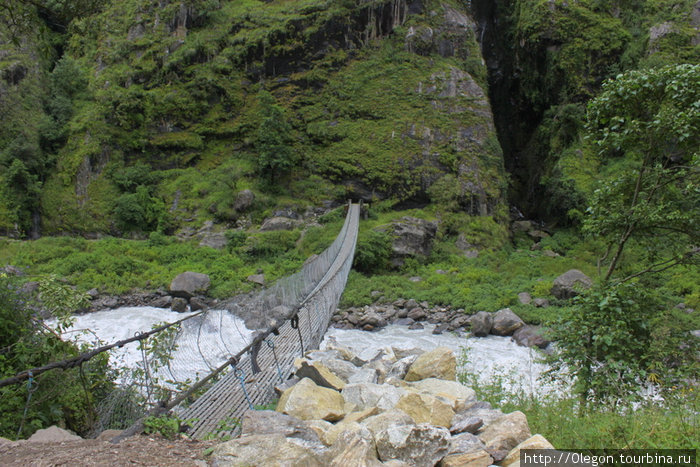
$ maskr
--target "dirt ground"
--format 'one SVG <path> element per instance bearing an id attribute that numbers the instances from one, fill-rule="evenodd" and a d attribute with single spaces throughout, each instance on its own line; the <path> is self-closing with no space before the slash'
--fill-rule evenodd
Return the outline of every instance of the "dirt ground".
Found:
<path id="1" fill-rule="evenodd" d="M 125 439 L 118 444 L 112 444 L 108 441 L 94 439 L 57 442 L 0 442 L 0 466 L 44 467 L 63 466 L 147 466 L 151 467 L 162 466 L 190 466 L 203 467 L 208 466 L 207 449 L 215 445 L 216 441 L 197 441 L 186 439 L 168 440 L 158 436 L 142 435 Z"/>

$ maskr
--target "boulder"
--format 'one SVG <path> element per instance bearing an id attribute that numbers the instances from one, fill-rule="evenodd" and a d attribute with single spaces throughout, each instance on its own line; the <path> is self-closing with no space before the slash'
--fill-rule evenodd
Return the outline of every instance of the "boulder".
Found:
<path id="1" fill-rule="evenodd" d="M 182 297 L 188 299 L 197 293 L 203 293 L 207 291 L 210 285 L 210 277 L 206 274 L 187 271 L 175 277 L 170 285 L 170 291 L 173 296 Z"/>
<path id="2" fill-rule="evenodd" d="M 204 246 L 213 248 L 218 250 L 222 250 L 227 247 L 228 241 L 224 233 L 216 232 L 218 233 L 208 233 L 204 235 L 199 244 L 199 246 Z"/>
<path id="3" fill-rule="evenodd" d="M 37 430 L 27 441 L 35 443 L 53 442 L 76 441 L 84 439 L 75 434 L 54 425 L 48 428 Z"/>
<path id="4" fill-rule="evenodd" d="M 515 314 L 509 307 L 498 311 L 493 316 L 493 321 L 491 333 L 495 335 L 506 336 L 512 335 L 517 329 L 521 328 L 525 324 L 522 319 Z"/>
<path id="5" fill-rule="evenodd" d="M 409 355 L 409 356 L 402 358 L 394 363 L 391 367 L 386 375 L 386 378 L 394 377 L 400 379 L 404 379 L 410 367 L 415 361 L 419 357 L 415 355 Z"/>
<path id="6" fill-rule="evenodd" d="M 501 417 L 484 427 L 478 434 L 479 439 L 485 444 L 487 452 L 489 452 L 496 462 L 502 460 L 508 453 L 512 449 L 520 443 L 531 437 L 531 435 L 526 417 L 521 411 L 515 411 Z"/>
<path id="7" fill-rule="evenodd" d="M 235 200 L 233 205 L 233 209 L 239 212 L 245 211 L 251 207 L 255 199 L 255 195 L 250 189 L 245 189 L 238 193 Z"/>
<path id="8" fill-rule="evenodd" d="M 552 444 L 540 434 L 536 434 L 519 444 L 509 452 L 507 456 L 503 460 L 501 464 L 504 467 L 512 466 L 520 461 L 520 451 L 523 449 L 554 449 Z"/>
<path id="9" fill-rule="evenodd" d="M 471 333 L 476 337 L 484 337 L 488 335 L 491 331 L 493 320 L 491 313 L 484 311 L 480 311 L 470 317 L 469 321 L 471 326 Z"/>
<path id="10" fill-rule="evenodd" d="M 483 427 L 484 422 L 481 418 L 471 415 L 462 413 L 458 413 L 452 420 L 452 425 L 450 428 L 450 432 L 453 434 L 465 433 L 469 433 L 473 434 L 477 432 L 479 428 Z"/>
<path id="11" fill-rule="evenodd" d="M 201 310 L 206 308 L 207 306 L 206 302 L 200 297 L 193 297 L 189 300 L 190 310 L 192 311 L 196 311 Z"/>
<path id="12" fill-rule="evenodd" d="M 344 420 L 336 424 L 332 424 L 325 432 L 322 436 L 323 443 L 327 446 L 331 446 L 335 444 L 341 434 L 346 433 L 359 432 L 357 431 L 367 430 L 357 422 L 353 422 L 351 421 L 347 422 Z"/>
<path id="13" fill-rule="evenodd" d="M 345 382 L 336 375 L 320 362 L 310 362 L 306 360 L 302 360 L 300 368 L 296 372 L 296 376 L 300 378 L 309 378 L 316 384 L 320 386 L 338 391 L 341 391 L 345 386 Z"/>
<path id="14" fill-rule="evenodd" d="M 536 347 L 544 349 L 549 345 L 550 341 L 542 336 L 542 328 L 536 326 L 526 325 L 519 329 L 514 333 L 512 338 L 518 345 L 526 347 Z"/>
<path id="15" fill-rule="evenodd" d="M 428 394 L 414 393 L 409 393 L 401 397 L 395 408 L 404 412 L 410 416 L 416 424 L 425 423 L 440 427 L 450 428 L 454 416 L 454 412 L 449 404 L 439 399 Z"/>
<path id="16" fill-rule="evenodd" d="M 298 444 L 306 446 L 310 448 L 316 448 L 322 443 L 317 433 L 301 420 L 295 417 L 271 410 L 248 410 L 241 419 L 241 436 L 258 435 L 266 435 L 279 434 L 289 438 L 294 438 Z"/>
<path id="17" fill-rule="evenodd" d="M 367 418 L 360 423 L 371 431 L 374 436 L 392 426 L 399 425 L 415 425 L 415 423 L 409 415 L 400 410 L 395 409 L 393 410 L 387 411 Z"/>
<path id="18" fill-rule="evenodd" d="M 265 278 L 264 274 L 255 274 L 247 276 L 246 280 L 249 282 L 263 286 L 265 285 Z"/>
<path id="19" fill-rule="evenodd" d="M 292 440 L 286 438 L 281 433 L 244 436 L 215 446 L 211 455 L 211 464 L 220 467 L 233 467 L 250 465 L 279 466 L 292 466 L 325 467 L 326 463 L 322 458 L 312 450 L 303 447 Z"/>
<path id="20" fill-rule="evenodd" d="M 470 433 L 463 433 L 452 437 L 450 440 L 448 455 L 459 454 L 463 454 L 477 451 L 484 450 L 485 446 L 481 440 L 476 436 Z"/>
<path id="21" fill-rule="evenodd" d="M 187 299 L 180 297 L 176 297 L 172 299 L 171 304 L 171 310 L 177 312 L 181 313 L 187 311 L 188 302 Z"/>
<path id="22" fill-rule="evenodd" d="M 493 409 L 489 403 L 484 401 L 480 401 L 461 412 L 455 419 L 455 423 L 459 418 L 457 417 L 477 417 L 481 419 L 484 425 L 488 425 L 492 423 L 496 420 L 504 416 L 503 412 L 498 409 Z"/>
<path id="23" fill-rule="evenodd" d="M 397 459 L 415 467 L 434 466 L 448 453 L 450 436 L 447 429 L 424 424 L 419 425 L 394 425 L 376 435 L 375 439 L 379 458 L 383 461 L 393 459 Z"/>
<path id="24" fill-rule="evenodd" d="M 351 363 L 345 360 L 337 358 L 323 358 L 318 360 L 322 363 L 332 372 L 345 382 L 351 382 L 350 380 L 357 372 L 362 370 Z M 363 382 L 361 381 L 351 381 L 354 382 Z"/>
<path id="25" fill-rule="evenodd" d="M 378 377 L 379 373 L 377 369 L 371 368 L 362 368 L 353 373 L 351 377 L 348 379 L 348 383 L 369 383 L 376 384 L 378 381 Z"/>
<path id="26" fill-rule="evenodd" d="M 395 407 L 399 400 L 407 391 L 403 389 L 388 385 L 383 385 L 368 383 L 353 383 L 345 386 L 341 393 L 346 402 L 353 404 L 360 410 L 372 407 L 377 407 L 382 410 L 389 410 Z"/>
<path id="27" fill-rule="evenodd" d="M 165 295 L 165 296 L 160 297 L 150 303 L 150 306 L 158 308 L 167 308 L 171 306 L 173 299 L 173 297 L 169 295 Z"/>
<path id="28" fill-rule="evenodd" d="M 345 401 L 342 395 L 336 391 L 316 385 L 313 381 L 308 378 L 304 378 L 298 383 L 284 392 L 281 396 L 276 411 L 284 413 L 305 420 L 320 419 L 328 421 L 336 421 L 342 419 L 345 414 Z"/>
<path id="29" fill-rule="evenodd" d="M 558 299 L 569 299 L 578 295 L 580 290 L 587 289 L 592 286 L 592 280 L 579 270 L 573 269 L 557 277 L 554 281 L 550 293 Z"/>
<path id="30" fill-rule="evenodd" d="M 421 308 L 419 307 L 415 307 L 408 312 L 407 317 L 407 318 L 411 319 L 415 321 L 419 321 L 425 319 L 427 316 L 426 312 Z"/>
<path id="31" fill-rule="evenodd" d="M 351 431 L 346 431 L 340 434 L 330 450 L 329 454 L 331 467 L 346 467 L 350 466 L 363 467 L 381 467 L 383 464 L 378 460 L 376 446 L 372 434 L 365 427 L 359 430 Z"/>
<path id="32" fill-rule="evenodd" d="M 476 396 L 475 391 L 470 388 L 465 386 L 458 382 L 442 380 L 434 378 L 429 378 L 416 382 L 410 384 L 410 386 L 420 392 L 432 395 L 432 396 L 441 398 L 450 403 L 451 407 L 454 411 L 461 411 L 469 404 L 476 400 Z"/>
<path id="33" fill-rule="evenodd" d="M 418 381 L 429 378 L 434 378 L 452 381 L 456 380 L 456 358 L 452 350 L 446 347 L 439 347 L 419 356 L 410 367 L 405 378 L 406 381 Z"/>
<path id="34" fill-rule="evenodd" d="M 265 219 L 260 227 L 260 231 L 271 231 L 292 230 L 296 228 L 298 224 L 298 222 L 294 220 L 287 217 L 270 217 L 272 218 Z"/>
<path id="35" fill-rule="evenodd" d="M 462 454 L 447 455 L 439 464 L 440 467 L 488 467 L 494 464 L 494 459 L 484 450 L 480 450 L 478 451 Z"/>
<path id="36" fill-rule="evenodd" d="M 525 304 L 526 305 L 531 303 L 532 299 L 531 295 L 526 292 L 522 292 L 518 294 L 518 299 L 521 304 Z"/>
<path id="37" fill-rule="evenodd" d="M 403 265 L 405 258 L 417 256 L 429 256 L 431 252 L 433 240 L 437 232 L 437 223 L 407 216 L 398 221 L 393 222 L 386 230 L 393 234 L 392 253 L 392 257 L 391 262 L 395 267 L 399 267 Z"/>
<path id="38" fill-rule="evenodd" d="M 544 298 L 535 298 L 533 302 L 533 303 L 535 307 L 544 308 L 548 307 L 550 305 L 549 300 L 548 300 Z"/>

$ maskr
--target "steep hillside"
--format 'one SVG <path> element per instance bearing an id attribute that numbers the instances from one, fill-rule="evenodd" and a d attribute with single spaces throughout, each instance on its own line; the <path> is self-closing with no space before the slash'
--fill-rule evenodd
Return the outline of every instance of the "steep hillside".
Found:
<path id="1" fill-rule="evenodd" d="M 576 218 L 583 208 L 602 167 L 592 147 L 584 140 L 587 102 L 598 94 L 604 81 L 626 71 L 652 68 L 671 64 L 700 62 L 700 3 L 696 0 L 578 0 L 508 0 L 500 2 L 473 0 L 472 4 L 489 72 L 490 94 L 500 141 L 503 148 L 506 168 L 511 176 L 510 198 L 527 216 L 561 222 Z"/>
<path id="2" fill-rule="evenodd" d="M 486 72 L 474 34 L 475 26 L 462 3 L 394 0 L 366 2 L 348 1 L 189 1 L 183 2 L 133 0 L 104 3 L 98 13 L 74 17 L 61 37 L 60 56 L 53 56 L 26 76 L 12 74 L 22 59 L 2 62 L 5 94 L 33 102 L 14 106 L 21 115 L 0 123 L 5 184 L 16 188 L 0 193 L 0 204 L 5 214 L 0 229 L 11 235 L 42 233 L 121 233 L 152 230 L 173 231 L 190 219 L 233 223 L 243 214 L 234 206 L 236 192 L 249 187 L 258 193 L 253 218 L 275 205 L 312 203 L 349 197 L 421 204 L 433 201 L 448 203 L 470 214 L 505 219 L 505 174 L 486 93 Z M 41 40 L 17 46 L 7 40 L 3 46 L 6 56 L 30 57 L 47 43 Z M 24 186 L 11 181 L 23 174 L 15 165 L 30 158 L 44 161 L 40 167 L 29 166 Z M 39 124 L 17 124 L 21 121 L 47 121 L 53 126 L 51 139 Z M 31 156 L 23 152 L 21 144 L 33 144 Z"/>

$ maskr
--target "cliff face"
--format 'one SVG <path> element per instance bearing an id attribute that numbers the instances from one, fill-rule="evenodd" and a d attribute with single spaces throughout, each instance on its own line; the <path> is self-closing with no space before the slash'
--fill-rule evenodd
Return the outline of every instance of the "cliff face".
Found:
<path id="1" fill-rule="evenodd" d="M 626 71 L 680 63 L 696 63 L 700 58 L 700 4 L 697 0 L 666 1 L 590 0 L 569 1 L 562 0 L 473 0 L 472 7 L 488 71 L 490 96 L 506 168 L 511 176 L 510 199 L 529 217 L 565 221 L 569 210 L 582 209 L 599 169 L 594 153 L 583 138 L 587 102 L 597 95 L 604 81 Z"/>
<path id="2" fill-rule="evenodd" d="M 100 13 L 74 18 L 65 34 L 64 57 L 57 62 L 87 84 L 69 95 L 71 114 L 61 122 L 62 138 L 43 150 L 54 162 L 33 210 L 42 214 L 44 233 L 128 230 L 131 225 L 147 231 L 166 224 L 171 228 L 194 216 L 232 222 L 237 217 L 232 190 L 249 187 L 270 191 L 257 183 L 269 179 L 288 196 L 314 202 L 330 198 L 390 199 L 416 204 L 443 201 L 470 214 L 504 216 L 505 175 L 486 90 L 486 72 L 475 36 L 475 25 L 462 4 L 424 0 L 266 2 L 174 1 L 131 0 L 107 3 Z M 264 134 L 272 111 L 282 126 L 276 127 L 287 163 Z M 270 103 L 263 96 L 267 91 L 273 96 Z"/>

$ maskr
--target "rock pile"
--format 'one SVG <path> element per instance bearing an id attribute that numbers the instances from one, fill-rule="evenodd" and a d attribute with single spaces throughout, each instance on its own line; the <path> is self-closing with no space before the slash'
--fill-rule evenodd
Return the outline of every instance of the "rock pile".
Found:
<path id="1" fill-rule="evenodd" d="M 428 352 L 385 348 L 369 361 L 363 361 L 344 348 L 332 344 L 327 350 L 307 352 L 307 358 L 296 361 L 298 382 L 282 392 L 276 411 L 248 411 L 242 419 L 240 437 L 217 446 L 212 455 L 212 464 L 220 467 L 246 465 L 361 466 L 488 466 L 498 461 L 502 466 L 518 466 L 520 447 L 552 447 L 541 435 L 532 436 L 525 415 L 520 412 L 506 414 L 477 399 L 473 390 L 455 381 L 457 359 L 450 349 L 438 348 Z"/>

